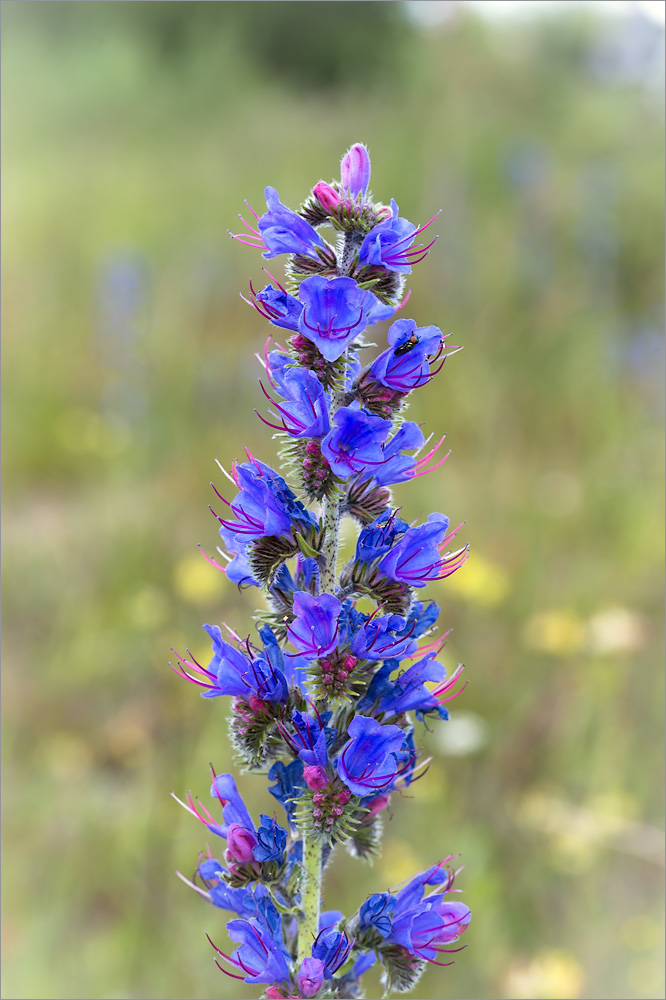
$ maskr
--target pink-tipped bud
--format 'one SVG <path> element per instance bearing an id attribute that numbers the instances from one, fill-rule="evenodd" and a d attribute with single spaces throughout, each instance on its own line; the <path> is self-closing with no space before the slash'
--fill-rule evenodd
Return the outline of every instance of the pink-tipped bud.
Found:
<path id="1" fill-rule="evenodd" d="M 249 699 L 249 703 L 251 708 L 253 712 L 258 713 L 264 710 L 266 706 L 264 701 L 254 694 L 252 694 Z"/>
<path id="2" fill-rule="evenodd" d="M 341 184 L 344 189 L 348 190 L 351 196 L 355 198 L 360 194 L 364 197 L 369 183 L 371 170 L 369 154 L 365 146 L 356 142 L 343 157 L 341 164 Z"/>
<path id="3" fill-rule="evenodd" d="M 271 985 L 266 988 L 265 995 L 268 1000 L 284 1000 L 286 995 L 284 991 L 278 987 Z"/>
<path id="4" fill-rule="evenodd" d="M 304 779 L 309 788 L 315 791 L 319 791 L 325 788 L 329 783 L 329 778 L 324 768 L 319 765 L 305 765 L 303 772 Z"/>
<path id="5" fill-rule="evenodd" d="M 367 804 L 368 813 L 366 817 L 368 819 L 373 817 L 385 809 L 388 805 L 390 800 L 390 796 L 386 795 L 376 797 Z"/>
<path id="6" fill-rule="evenodd" d="M 339 195 L 332 186 L 325 182 L 321 181 L 314 186 L 312 193 L 323 208 L 329 213 L 336 210 L 340 201 Z"/>
<path id="7" fill-rule="evenodd" d="M 351 796 L 350 790 L 346 788 L 342 788 L 337 794 L 337 800 L 340 804 L 344 805 L 350 800 Z"/>
<path id="8" fill-rule="evenodd" d="M 311 998 L 315 997 L 322 987 L 324 982 L 324 973 L 325 971 L 324 962 L 315 958 L 309 957 L 304 959 L 297 975 L 297 980 L 300 996 L 304 998 Z"/>
<path id="9" fill-rule="evenodd" d="M 253 850 L 257 843 L 257 838 L 251 830 L 234 823 L 229 826 L 227 837 L 228 848 L 225 854 L 227 861 L 238 864 L 244 864 L 253 861 Z"/>

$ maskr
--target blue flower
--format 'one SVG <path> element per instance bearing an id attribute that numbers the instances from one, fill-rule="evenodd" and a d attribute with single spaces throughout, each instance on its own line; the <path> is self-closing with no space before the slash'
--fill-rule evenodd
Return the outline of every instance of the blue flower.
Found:
<path id="1" fill-rule="evenodd" d="M 328 765 L 328 747 L 338 734 L 337 730 L 326 725 L 330 720 L 332 713 L 326 712 L 314 718 L 303 712 L 296 710 L 291 717 L 293 732 L 288 733 L 284 729 L 283 734 L 293 752 L 297 754 L 306 766 L 326 769 Z"/>
<path id="2" fill-rule="evenodd" d="M 274 325 L 294 332 L 298 331 L 298 321 L 303 308 L 302 303 L 296 298 L 288 293 L 281 287 L 275 288 L 270 284 L 266 286 L 259 292 L 255 292 L 251 283 L 250 285 L 252 300 L 243 299 L 253 306 L 257 311 Z"/>
<path id="3" fill-rule="evenodd" d="M 323 437 L 329 430 L 328 406 L 325 392 L 317 376 L 311 371 L 295 365 L 292 359 L 273 351 L 269 356 L 270 374 L 279 391 L 285 398 L 284 402 L 276 403 L 264 389 L 265 394 L 271 403 L 276 407 L 277 413 L 272 414 L 280 423 L 268 425 L 280 430 L 284 430 L 295 438 L 307 438 Z"/>
<path id="4" fill-rule="evenodd" d="M 295 254 L 316 257 L 316 248 L 325 249 L 327 245 L 319 236 L 314 228 L 299 215 L 282 204 L 275 188 L 269 186 L 264 189 L 268 210 L 258 221 L 258 229 L 266 247 L 265 258 L 271 258 L 282 253 Z"/>
<path id="5" fill-rule="evenodd" d="M 240 542 L 232 533 L 221 527 L 219 532 L 224 539 L 227 550 L 233 557 L 224 569 L 227 579 L 238 586 L 260 586 L 259 582 L 253 577 L 248 555 L 247 546 Z"/>
<path id="6" fill-rule="evenodd" d="M 356 474 L 366 472 L 370 475 L 374 475 L 378 466 L 384 462 L 384 454 L 382 446 L 392 427 L 391 421 L 378 417 L 359 407 L 358 403 L 338 408 L 334 418 L 334 426 L 322 441 L 321 449 L 335 474 L 345 480 Z"/>
<path id="7" fill-rule="evenodd" d="M 464 561 L 465 549 L 456 554 L 457 563 L 452 568 L 444 561 L 438 547 L 448 539 L 449 518 L 439 513 L 429 515 L 427 524 L 408 529 L 379 563 L 378 569 L 381 574 L 389 579 L 404 583 L 414 587 L 422 587 L 431 581 L 440 579 L 449 574 Z"/>
<path id="8" fill-rule="evenodd" d="M 248 918 L 256 915 L 257 910 L 255 895 L 265 895 L 267 891 L 261 884 L 257 884 L 254 890 L 247 888 L 231 888 L 221 876 L 226 872 L 221 862 L 213 858 L 207 858 L 198 865 L 198 874 L 204 885 L 211 901 L 216 907 L 234 912 L 241 917 Z"/>
<path id="9" fill-rule="evenodd" d="M 227 930 L 231 939 L 240 945 L 231 955 L 231 962 L 245 973 L 245 981 L 249 983 L 263 983 L 272 984 L 285 981 L 289 976 L 289 967 L 290 957 L 284 943 L 280 917 L 272 903 L 267 897 L 260 901 L 259 914 L 247 920 L 241 919 L 230 920 L 227 924 Z"/>
<path id="10" fill-rule="evenodd" d="M 307 674 L 308 662 L 303 656 L 285 656 L 273 631 L 270 626 L 266 625 L 258 629 L 261 638 L 264 644 L 264 655 L 274 672 L 283 674 L 288 683 L 305 690 L 305 683 Z"/>
<path id="11" fill-rule="evenodd" d="M 433 626 L 440 614 L 440 608 L 433 600 L 426 605 L 419 601 L 414 601 L 411 607 L 407 619 L 406 628 L 416 639 L 424 634 Z"/>
<path id="12" fill-rule="evenodd" d="M 353 198 L 360 196 L 364 199 L 368 187 L 371 171 L 371 166 L 368 151 L 364 144 L 354 143 L 341 161 L 341 187 Z"/>
<path id="13" fill-rule="evenodd" d="M 365 328 L 368 322 L 363 306 L 366 301 L 354 280 L 348 277 L 338 277 L 327 279 L 315 274 L 301 282 L 298 296 L 305 306 L 299 320 L 299 329 L 303 336 L 312 341 L 327 361 L 336 361 L 344 352 L 347 347 Z"/>
<path id="14" fill-rule="evenodd" d="M 322 961 L 324 968 L 324 978 L 329 980 L 346 961 L 352 946 L 346 933 L 337 931 L 335 925 L 322 929 L 312 946 L 312 956 Z"/>
<path id="15" fill-rule="evenodd" d="M 253 695 L 264 701 L 284 703 L 289 695 L 289 689 L 286 677 L 282 670 L 272 664 L 268 656 L 264 653 L 259 654 L 250 659 L 243 655 L 230 644 L 222 639 L 221 630 L 216 626 L 204 625 L 213 642 L 214 655 L 207 669 L 199 668 L 208 681 L 200 683 L 208 689 L 202 693 L 204 697 L 210 698 L 226 695 L 247 700 Z"/>
<path id="16" fill-rule="evenodd" d="M 452 878 L 443 870 L 441 865 L 436 865 L 419 874 L 395 895 L 395 902 L 391 920 L 392 925 L 389 939 L 407 949 L 410 953 L 431 961 L 435 961 L 442 946 L 455 941 L 467 927 L 471 919 L 470 910 L 464 903 L 448 901 L 446 895 L 452 884 Z M 444 885 L 443 894 L 435 892 L 424 898 L 425 885 Z"/>
<path id="17" fill-rule="evenodd" d="M 278 825 L 276 819 L 264 814 L 260 814 L 261 824 L 257 831 L 257 843 L 253 850 L 254 859 L 259 862 L 283 862 L 287 836 L 286 831 Z"/>
<path id="18" fill-rule="evenodd" d="M 215 776 L 211 788 L 210 795 L 221 803 L 224 822 L 219 828 L 218 835 L 226 837 L 230 826 L 236 824 L 250 831 L 255 832 L 254 823 L 237 788 L 234 778 L 231 774 L 226 773 Z"/>
<path id="19" fill-rule="evenodd" d="M 397 715 L 412 710 L 416 711 L 417 718 L 422 721 L 425 714 L 436 711 L 443 720 L 448 719 L 448 710 L 439 703 L 435 691 L 430 690 L 424 685 L 428 682 L 440 684 L 446 677 L 446 668 L 435 659 L 436 654 L 432 653 L 419 661 L 404 672 L 391 684 L 392 690 L 379 701 L 377 710 Z"/>
<path id="20" fill-rule="evenodd" d="M 354 638 L 351 645 L 352 653 L 359 658 L 375 661 L 393 657 L 409 657 L 414 653 L 417 647 L 416 639 L 410 634 L 405 634 L 406 620 L 402 617 L 394 614 L 390 614 L 370 619 Z"/>
<path id="21" fill-rule="evenodd" d="M 388 330 L 388 341 L 391 346 L 378 357 L 372 365 L 369 373 L 372 378 L 391 389 L 405 393 L 426 384 L 434 376 L 431 372 L 429 359 L 435 356 L 441 346 L 443 338 L 440 330 L 435 326 L 418 328 L 414 320 L 398 319 Z"/>
<path id="22" fill-rule="evenodd" d="M 374 894 L 361 906 L 359 924 L 361 929 L 375 928 L 384 939 L 405 948 L 409 953 L 430 961 L 435 961 L 443 946 L 456 940 L 469 924 L 471 913 L 465 904 L 450 901 L 445 897 L 452 885 L 453 879 L 440 865 L 435 865 L 416 876 L 402 889 L 394 893 Z M 444 886 L 441 894 L 436 890 L 423 899 L 426 885 Z"/>
<path id="23" fill-rule="evenodd" d="M 405 218 L 400 217 L 398 207 L 394 199 L 391 199 L 391 216 L 371 229 L 364 238 L 359 251 L 359 265 L 382 267 L 397 273 L 411 273 L 411 265 L 423 259 L 432 244 L 426 247 L 421 244 L 413 248 L 414 239 L 425 227 L 418 229 Z"/>
<path id="24" fill-rule="evenodd" d="M 237 483 L 241 490 L 229 507 L 237 520 L 219 519 L 222 525 L 233 537 L 231 541 L 240 541 L 240 545 L 267 536 L 290 536 L 294 527 L 298 530 L 315 527 L 317 523 L 312 514 L 299 502 L 282 477 L 272 469 L 256 459 L 242 464 L 235 469 Z"/>
<path id="25" fill-rule="evenodd" d="M 408 524 L 397 517 L 397 512 L 385 511 L 366 528 L 362 530 L 357 541 L 356 554 L 356 559 L 361 562 L 366 563 L 372 562 L 391 550 L 397 539 L 401 537 L 409 528 Z"/>
<path id="26" fill-rule="evenodd" d="M 301 760 L 297 759 L 286 765 L 280 761 L 276 761 L 271 767 L 268 773 L 268 779 L 277 783 L 269 787 L 269 791 L 285 809 L 290 826 L 295 825 L 296 799 L 302 794 L 305 784 L 303 777 L 303 764 Z"/>
<path id="27" fill-rule="evenodd" d="M 387 938 L 391 930 L 391 917 L 395 903 L 395 899 L 389 892 L 372 894 L 361 906 L 359 912 L 359 930 L 364 930 L 374 927 L 383 938 Z"/>
<path id="28" fill-rule="evenodd" d="M 339 777 L 353 793 L 363 797 L 379 790 L 388 788 L 394 781 L 398 772 L 398 762 L 396 758 L 404 745 L 404 733 L 399 727 L 392 725 L 382 726 L 374 719 L 356 715 L 347 729 L 350 739 L 336 759 L 336 764 Z"/>
<path id="29" fill-rule="evenodd" d="M 373 477 L 379 486 L 386 486 L 412 479 L 416 465 L 416 457 L 402 453 L 406 450 L 414 450 L 422 447 L 424 443 L 424 438 L 419 426 L 415 422 L 405 421 L 391 439 L 384 444 L 382 449 L 384 460 L 381 464 L 368 470 L 368 478 Z"/>
<path id="30" fill-rule="evenodd" d="M 336 647 L 338 639 L 338 618 L 342 603 L 333 596 L 325 593 L 316 598 L 306 592 L 297 592 L 294 596 L 293 608 L 295 617 L 287 629 L 290 641 L 296 650 L 313 659 L 326 655 Z"/>

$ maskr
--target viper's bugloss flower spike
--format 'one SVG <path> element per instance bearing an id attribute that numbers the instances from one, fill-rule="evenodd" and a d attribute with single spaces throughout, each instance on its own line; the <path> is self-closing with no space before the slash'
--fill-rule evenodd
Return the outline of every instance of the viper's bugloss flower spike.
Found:
<path id="1" fill-rule="evenodd" d="M 437 375 L 455 350 L 438 327 L 394 316 L 406 304 L 405 277 L 434 245 L 418 239 L 434 220 L 419 228 L 399 214 L 397 203 L 374 202 L 370 190 L 370 157 L 364 143 L 354 143 L 342 158 L 339 180 L 316 182 L 297 211 L 283 205 L 275 188 L 266 186 L 266 211 L 261 215 L 248 204 L 236 239 L 270 258 L 286 254 L 285 279 L 265 271 L 270 283 L 241 296 L 273 327 L 289 331 L 283 345 L 268 338 L 256 355 L 262 367 L 252 408 L 280 441 L 280 472 L 246 450 L 246 462 L 233 462 L 212 507 L 224 546 L 208 562 L 239 588 L 260 587 L 265 601 L 250 636 L 218 623 L 203 626 L 213 649 L 208 660 L 175 653 L 171 667 L 208 699 L 230 697 L 230 730 L 235 756 L 248 772 L 266 774 L 278 816 L 263 812 L 255 823 L 232 774 L 212 772 L 210 808 L 189 791 L 179 803 L 215 837 L 218 850 L 202 849 L 192 879 L 178 876 L 213 908 L 233 915 L 226 925 L 235 947 L 227 954 L 209 937 L 219 969 L 231 978 L 262 986 L 269 1000 L 361 996 L 363 974 L 378 962 L 386 996 L 412 989 L 427 963 L 446 966 L 470 920 L 469 908 L 452 896 L 453 874 L 441 861 L 401 886 L 360 899 L 354 915 L 321 909 L 323 873 L 336 843 L 345 843 L 354 856 L 371 859 L 379 851 L 383 817 L 391 818 L 391 808 L 417 808 L 400 792 L 425 773 L 429 760 L 419 725 L 448 720 L 448 704 L 462 693 L 461 666 L 450 672 L 439 659 L 448 633 L 434 634 L 440 607 L 417 599 L 417 591 L 459 569 L 468 556 L 467 545 L 452 549 L 457 530 L 441 512 L 419 519 L 394 505 L 390 487 L 439 470 L 449 454 L 442 451 L 445 434 L 425 436 L 420 423 L 404 418 L 408 398 Z M 343 566 L 338 563 L 340 520 L 348 515 L 360 525 L 355 551 Z M 388 332 L 373 330 L 379 351 L 368 359 L 368 327 L 390 321 Z M 324 224 L 337 233 L 335 247 L 319 231 Z"/>

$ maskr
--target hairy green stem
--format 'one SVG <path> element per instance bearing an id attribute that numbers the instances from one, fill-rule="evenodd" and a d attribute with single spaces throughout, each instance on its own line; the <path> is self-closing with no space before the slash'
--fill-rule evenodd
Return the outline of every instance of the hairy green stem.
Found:
<path id="1" fill-rule="evenodd" d="M 319 932 L 322 862 L 322 843 L 316 832 L 304 824 L 300 831 L 303 844 L 303 857 L 300 887 L 302 916 L 298 934 L 298 964 L 311 955 L 311 947 Z M 322 548 L 323 562 L 320 578 L 320 592 L 333 594 L 335 589 L 340 512 L 340 501 L 338 497 L 330 500 L 326 498 L 323 504 L 323 519 L 324 543 Z M 331 422 L 336 411 L 343 403 L 344 393 L 333 393 L 331 399 L 330 414 Z"/>
<path id="2" fill-rule="evenodd" d="M 320 909 L 322 853 L 322 842 L 313 830 L 307 835 L 303 835 L 303 866 L 301 882 L 301 901 L 302 917 L 299 929 L 298 940 L 298 960 L 299 966 L 304 959 L 310 957 L 312 945 L 318 934 Z"/>

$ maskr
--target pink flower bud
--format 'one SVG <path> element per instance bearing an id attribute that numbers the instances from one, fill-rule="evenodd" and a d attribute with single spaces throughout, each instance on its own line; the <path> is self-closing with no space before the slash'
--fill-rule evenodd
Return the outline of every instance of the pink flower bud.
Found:
<path id="1" fill-rule="evenodd" d="M 355 143 L 343 158 L 341 164 L 341 184 L 343 189 L 347 189 L 353 198 L 360 194 L 365 196 L 369 181 L 371 168 L 369 155 L 365 145 Z"/>
<path id="2" fill-rule="evenodd" d="M 265 993 L 267 1000 L 284 1000 L 285 994 L 283 990 L 276 986 L 271 985 L 267 987 Z"/>
<path id="3" fill-rule="evenodd" d="M 342 788 L 337 794 L 337 800 L 340 804 L 344 805 L 350 800 L 351 796 L 351 792 L 346 788 Z"/>
<path id="4" fill-rule="evenodd" d="M 257 843 L 257 838 L 251 830 L 243 827 L 239 824 L 234 823 L 229 826 L 227 837 L 228 848 L 226 854 L 227 860 L 239 864 L 244 864 L 253 861 L 253 850 Z"/>
<path id="5" fill-rule="evenodd" d="M 303 773 L 304 779 L 309 788 L 316 791 L 323 789 L 329 784 L 329 778 L 324 768 L 319 765 L 305 765 Z"/>
<path id="6" fill-rule="evenodd" d="M 390 800 L 390 795 L 381 795 L 370 801 L 367 805 L 369 811 L 366 818 L 369 818 L 373 817 L 387 807 Z"/>
<path id="7" fill-rule="evenodd" d="M 331 212 L 338 208 L 340 199 L 338 194 L 333 187 L 325 182 L 321 181 L 314 186 L 312 194 L 326 211 Z"/>
<path id="8" fill-rule="evenodd" d="M 265 707 L 265 702 L 256 695 L 255 694 L 251 694 L 249 701 L 250 706 L 255 713 L 262 711 Z"/>

